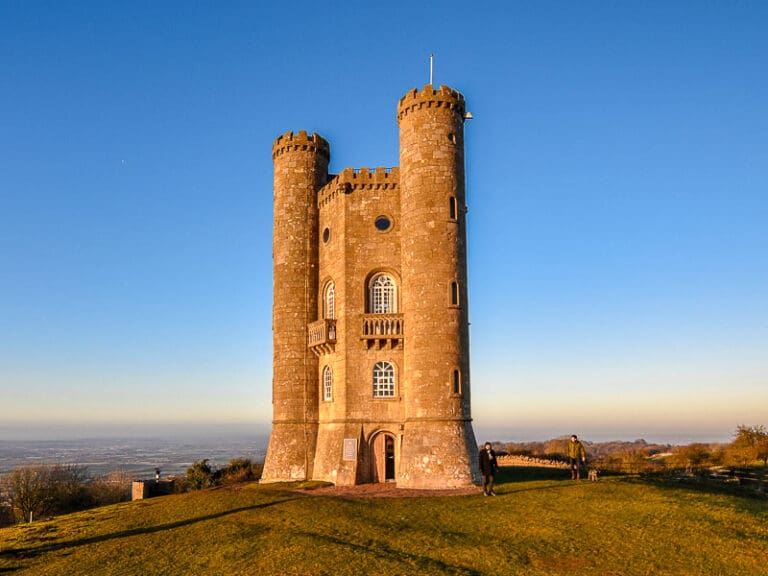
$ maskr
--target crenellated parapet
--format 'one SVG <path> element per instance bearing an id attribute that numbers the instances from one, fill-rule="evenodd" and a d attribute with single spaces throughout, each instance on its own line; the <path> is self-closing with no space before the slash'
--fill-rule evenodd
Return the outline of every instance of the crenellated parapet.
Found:
<path id="1" fill-rule="evenodd" d="M 401 98 L 398 104 L 398 111 L 397 115 L 398 123 L 411 112 L 425 107 L 432 108 L 430 107 L 438 108 L 443 107 L 454 110 L 462 119 L 465 115 L 466 107 L 462 94 L 455 90 L 443 85 L 436 89 L 431 85 L 427 85 L 420 91 L 414 88 Z"/>
<path id="2" fill-rule="evenodd" d="M 272 156 L 273 160 L 286 152 L 295 151 L 306 151 L 318 153 L 319 155 L 324 156 L 327 161 L 330 157 L 330 149 L 327 141 L 316 133 L 308 134 L 304 129 L 295 134 L 291 131 L 287 132 L 276 139 L 273 145 L 272 152 Z"/>
<path id="3" fill-rule="evenodd" d="M 354 188 L 385 188 L 398 186 L 399 178 L 399 167 L 394 167 L 390 168 L 378 167 L 372 170 L 366 167 L 364 168 L 347 168 L 338 174 L 337 178 L 340 183 L 348 184 Z"/>
<path id="4" fill-rule="evenodd" d="M 374 169 L 364 168 L 347 168 L 332 178 L 318 193 L 318 206 L 321 207 L 340 195 L 349 194 L 357 190 L 369 190 L 394 189 L 399 186 L 399 167 L 388 168 L 378 167 Z"/>

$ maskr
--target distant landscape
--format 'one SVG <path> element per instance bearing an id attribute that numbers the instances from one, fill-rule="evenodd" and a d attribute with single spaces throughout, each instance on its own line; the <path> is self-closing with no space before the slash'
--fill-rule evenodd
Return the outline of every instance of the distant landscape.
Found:
<path id="1" fill-rule="evenodd" d="M 153 477 L 155 469 L 159 468 L 164 476 L 183 476 L 186 470 L 197 460 L 207 459 L 215 466 L 222 466 L 234 458 L 243 457 L 258 461 L 263 460 L 269 436 L 262 434 L 241 436 L 138 438 L 118 438 L 55 440 L 0 441 L 0 476 L 20 466 L 34 466 L 48 464 L 75 464 L 85 467 L 90 475 L 98 476 L 119 470 L 135 480 Z"/>
<path id="2" fill-rule="evenodd" d="M 123 437 L 40 440 L 0 440 L 0 477 L 18 467 L 57 464 L 73 464 L 84 467 L 90 476 L 96 477 L 116 471 L 135 479 L 153 478 L 156 469 L 160 469 L 163 476 L 183 476 L 188 468 L 196 461 L 207 459 L 213 468 L 221 467 L 232 459 L 247 458 L 255 462 L 263 462 L 270 434 L 266 430 L 241 434 L 234 433 L 204 434 L 171 434 L 155 437 Z M 644 439 L 594 442 L 582 437 L 590 461 L 605 461 L 632 455 L 648 459 L 677 452 L 684 446 L 695 446 L 712 454 L 723 456 L 729 443 L 721 442 L 678 444 L 649 442 Z M 492 439 L 495 448 L 502 453 L 542 456 L 556 458 L 563 455 L 563 443 L 567 436 L 533 441 L 509 441 L 502 437 Z M 729 435 L 734 438 L 736 427 Z"/>

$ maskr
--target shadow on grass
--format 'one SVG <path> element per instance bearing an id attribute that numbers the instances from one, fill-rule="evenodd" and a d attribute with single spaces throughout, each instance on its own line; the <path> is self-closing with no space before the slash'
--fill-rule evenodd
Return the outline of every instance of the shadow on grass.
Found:
<path id="1" fill-rule="evenodd" d="M 329 544 L 350 549 L 354 551 L 369 554 L 387 561 L 395 560 L 403 564 L 406 568 L 405 573 L 412 573 L 414 565 L 419 572 L 428 572 L 460 576 L 481 576 L 482 573 L 467 567 L 450 564 L 438 559 L 423 555 L 413 554 L 397 548 L 392 547 L 381 541 L 371 540 L 366 544 L 354 542 L 326 534 L 303 531 L 298 534 Z"/>
<path id="2" fill-rule="evenodd" d="M 680 477 L 658 474 L 647 474 L 643 475 L 628 477 L 627 481 L 649 485 L 671 491 L 679 491 L 684 490 L 709 494 L 733 496 L 738 498 L 746 503 L 755 503 L 760 502 L 764 504 L 768 503 L 768 497 L 764 487 L 762 492 L 751 486 L 743 486 L 736 483 L 730 483 L 699 477 Z M 750 505 L 744 509 L 753 509 Z"/>
<path id="3" fill-rule="evenodd" d="M 496 486 L 507 486 L 510 493 L 517 492 L 567 489 L 574 488 L 580 485 L 593 484 L 588 479 L 586 471 L 583 472 L 579 481 L 571 480 L 570 469 L 530 466 L 507 466 L 500 467 L 495 480 Z M 600 480 L 620 478 L 624 475 L 612 473 L 601 473 Z M 547 482 L 547 484 L 524 487 L 516 486 L 530 483 L 532 482 Z"/>
<path id="4" fill-rule="evenodd" d="M 209 515 L 191 518 L 171 523 L 133 529 L 69 541 L 45 544 L 40 546 L 15 548 L 11 548 L 0 551 L 0 559 L 4 557 L 19 560 L 33 558 L 45 553 L 73 548 L 81 546 L 140 535 L 150 534 L 192 525 L 197 523 L 224 517 L 242 512 L 267 508 L 293 500 L 298 499 L 295 497 L 232 509 Z"/>
<path id="5" fill-rule="evenodd" d="M 570 471 L 566 469 L 551 468 L 528 466 L 507 466 L 500 467 L 495 478 L 495 484 L 502 484 L 521 483 L 535 481 L 571 481 L 570 475 Z"/>

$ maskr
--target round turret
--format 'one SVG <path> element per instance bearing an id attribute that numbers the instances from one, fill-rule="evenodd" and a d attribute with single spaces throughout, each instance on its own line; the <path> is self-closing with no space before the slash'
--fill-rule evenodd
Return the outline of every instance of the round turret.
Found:
<path id="1" fill-rule="evenodd" d="M 317 249 L 317 192 L 328 181 L 329 145 L 320 135 L 288 132 L 277 138 L 272 147 L 274 171 L 273 288 L 273 427 L 262 478 L 267 482 L 311 478 L 311 466 L 314 456 L 317 414 L 317 396 L 315 388 L 317 359 L 308 348 L 308 325 L 316 319 L 318 262 Z"/>
<path id="2" fill-rule="evenodd" d="M 464 137 L 465 101 L 460 93 L 445 86 L 435 89 L 428 84 L 421 91 L 411 90 L 398 103 L 398 120 L 400 135 L 400 169 L 402 245 L 403 309 L 405 316 L 404 385 L 406 398 L 406 430 L 400 467 L 408 476 L 401 485 L 432 487 L 441 480 L 464 486 L 474 481 L 474 457 L 477 453 L 470 421 L 469 354 L 464 165 Z M 426 454 L 422 438 L 430 438 L 430 452 Z"/>

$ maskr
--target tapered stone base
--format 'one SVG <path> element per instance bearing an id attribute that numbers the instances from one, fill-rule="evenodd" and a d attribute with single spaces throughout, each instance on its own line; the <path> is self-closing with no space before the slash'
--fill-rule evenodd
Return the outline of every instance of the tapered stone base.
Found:
<path id="1" fill-rule="evenodd" d="M 458 488 L 481 484 L 481 479 L 478 467 L 478 449 L 470 422 L 453 420 L 437 421 L 417 421 L 406 423 L 400 457 L 397 484 L 399 488 L 436 489 Z"/>
<path id="2" fill-rule="evenodd" d="M 273 425 L 261 479 L 261 483 L 285 482 L 306 480 L 312 478 L 312 465 L 314 458 L 316 435 L 313 428 L 308 427 L 301 423 L 281 423 L 277 422 Z"/>

